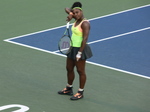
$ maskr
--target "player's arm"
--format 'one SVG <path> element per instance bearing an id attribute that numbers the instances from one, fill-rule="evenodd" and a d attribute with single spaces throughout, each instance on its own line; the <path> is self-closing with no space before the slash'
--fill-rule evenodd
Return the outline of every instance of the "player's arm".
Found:
<path id="1" fill-rule="evenodd" d="M 84 21 L 81 26 L 81 27 L 83 31 L 83 40 L 81 44 L 81 46 L 79 50 L 81 53 L 83 51 L 88 39 L 90 29 L 90 25 L 88 21 Z"/>
<path id="2" fill-rule="evenodd" d="M 68 14 L 67 19 L 67 21 L 69 21 L 73 18 L 74 18 L 72 10 L 69 8 L 65 8 L 65 12 Z"/>

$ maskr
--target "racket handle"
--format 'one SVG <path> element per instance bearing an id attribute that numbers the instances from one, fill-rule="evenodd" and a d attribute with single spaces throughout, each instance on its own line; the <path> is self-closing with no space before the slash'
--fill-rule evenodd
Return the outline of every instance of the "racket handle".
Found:
<path id="1" fill-rule="evenodd" d="M 69 29 L 69 26 L 70 22 L 67 22 L 67 24 L 66 28 Z"/>

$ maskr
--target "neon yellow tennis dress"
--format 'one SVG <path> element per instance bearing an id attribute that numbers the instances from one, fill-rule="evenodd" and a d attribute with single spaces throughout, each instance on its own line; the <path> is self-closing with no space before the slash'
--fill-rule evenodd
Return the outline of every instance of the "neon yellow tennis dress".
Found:
<path id="1" fill-rule="evenodd" d="M 72 30 L 72 34 L 71 38 L 72 42 L 71 44 L 72 48 L 71 50 L 67 55 L 67 57 L 71 59 L 76 60 L 76 56 L 81 46 L 81 44 L 83 40 L 83 32 L 81 26 L 84 21 L 89 21 L 84 19 L 80 22 L 80 24 L 76 26 L 75 27 L 76 22 L 73 24 L 71 30 Z M 89 45 L 87 44 L 86 43 L 84 50 L 82 52 L 81 59 L 85 60 L 91 57 L 92 57 L 92 52 Z"/>
<path id="2" fill-rule="evenodd" d="M 72 38 L 71 36 L 72 43 L 72 47 L 81 47 L 81 45 L 83 38 L 83 32 L 81 26 L 84 21 L 88 21 L 86 20 L 82 20 L 79 25 L 75 26 L 76 21 L 74 24 L 73 24 L 71 29 L 72 31 Z"/>

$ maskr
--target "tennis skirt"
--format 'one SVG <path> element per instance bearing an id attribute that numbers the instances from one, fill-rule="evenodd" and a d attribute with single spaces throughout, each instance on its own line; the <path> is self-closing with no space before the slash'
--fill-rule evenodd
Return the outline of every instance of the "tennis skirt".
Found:
<path id="1" fill-rule="evenodd" d="M 90 47 L 87 43 L 82 53 L 81 58 L 83 60 L 85 60 L 92 57 L 93 55 Z M 81 47 L 72 47 L 71 51 L 67 54 L 67 57 L 72 59 L 75 60 L 76 60 L 76 56 L 80 48 Z"/>

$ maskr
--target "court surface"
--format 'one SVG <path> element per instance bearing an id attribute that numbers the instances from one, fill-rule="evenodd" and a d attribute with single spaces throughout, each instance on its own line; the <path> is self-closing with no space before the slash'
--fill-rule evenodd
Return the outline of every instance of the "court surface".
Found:
<path id="1" fill-rule="evenodd" d="M 146 1 L 145 4 L 140 3 L 136 7 L 132 6 L 123 10 L 117 11 L 99 16 L 89 19 L 91 26 L 91 31 L 89 36 L 88 43 L 91 47 L 93 52 L 93 57 L 87 60 L 87 84 L 85 90 L 85 98 L 81 100 L 73 102 L 69 100 L 69 96 L 62 96 L 57 94 L 57 90 L 63 89 L 66 83 L 65 56 L 59 53 L 57 44 L 65 29 L 65 25 L 58 26 L 45 30 L 37 31 L 33 33 L 24 34 L 20 36 L 13 36 L 9 38 L 3 38 L 2 42 L 4 48 L 2 52 L 1 62 L 3 63 L 1 72 L 0 81 L 1 95 L 0 110 L 7 112 L 14 110 L 21 110 L 20 112 L 28 111 L 31 112 L 49 112 L 54 111 L 59 112 L 66 111 L 96 112 L 100 111 L 105 112 L 149 112 L 150 96 L 150 91 L 149 87 L 150 81 L 150 56 L 150 46 L 149 42 L 150 30 L 150 5 Z M 76 79 L 74 83 L 74 92 L 76 92 L 78 87 L 78 76 L 76 72 Z"/>
<path id="2" fill-rule="evenodd" d="M 103 17 L 95 18 L 90 21 L 92 29 L 91 33 L 89 37 L 89 44 L 91 44 L 93 51 L 94 57 L 88 60 L 92 63 L 100 64 L 123 70 L 134 72 L 134 73 L 150 77 L 150 68 L 149 70 L 150 65 L 149 61 L 150 57 L 147 56 L 150 54 L 150 49 L 149 51 L 150 46 L 149 42 L 150 28 L 150 23 L 149 19 L 150 17 L 149 13 L 150 9 L 150 5 L 145 5 L 147 6 L 144 6 L 129 10 L 109 15 Z M 15 37 L 11 39 L 5 40 L 6 41 L 17 44 L 45 51 L 52 53 L 57 53 L 58 51 L 59 53 L 57 44 L 61 36 L 65 30 L 65 27 L 59 27 L 61 28 L 56 28 L 45 31 L 39 32 L 32 34 L 26 35 L 19 37 Z M 102 42 L 105 41 L 107 42 Z"/>

